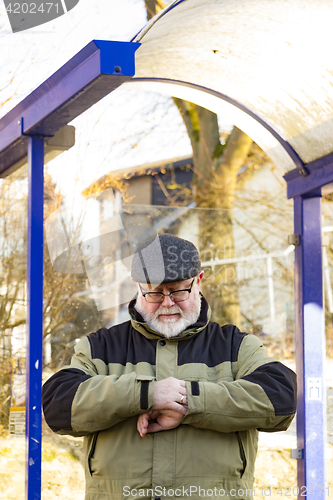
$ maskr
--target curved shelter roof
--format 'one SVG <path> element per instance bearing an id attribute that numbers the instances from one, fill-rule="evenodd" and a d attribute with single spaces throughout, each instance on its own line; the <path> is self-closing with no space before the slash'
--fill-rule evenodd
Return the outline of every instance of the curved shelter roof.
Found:
<path id="1" fill-rule="evenodd" d="M 146 26 L 134 39 L 142 44 L 136 53 L 136 73 L 134 78 L 126 85 L 185 98 L 223 115 L 253 138 L 269 155 L 283 174 L 293 169 L 299 157 L 303 163 L 307 164 L 333 152 L 333 59 L 331 54 L 333 45 L 333 2 L 325 0 L 175 0 Z"/>

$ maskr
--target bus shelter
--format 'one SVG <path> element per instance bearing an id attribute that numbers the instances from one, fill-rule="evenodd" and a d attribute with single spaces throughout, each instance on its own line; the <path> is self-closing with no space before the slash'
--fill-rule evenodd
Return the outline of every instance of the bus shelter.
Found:
<path id="1" fill-rule="evenodd" d="M 323 309 L 321 202 L 322 194 L 333 190 L 333 62 L 331 58 L 333 6 L 329 0 L 268 0 L 264 2 L 257 0 L 175 0 L 150 21 L 130 42 L 94 41 L 90 43 L 0 120 L 0 175 L 5 176 L 17 168 L 24 157 L 28 154 L 28 199 L 27 278 L 28 300 L 27 323 L 27 462 L 26 496 L 30 500 L 40 498 L 41 476 L 41 394 L 43 323 L 42 312 L 43 290 L 43 182 L 44 146 L 77 116 L 118 87 L 143 89 L 183 98 L 213 111 L 222 113 L 256 142 L 276 164 L 286 182 L 287 198 L 294 198 L 294 232 L 289 241 L 295 245 L 295 308 L 296 364 L 298 377 L 297 448 L 293 454 L 298 460 L 298 486 L 303 493 L 315 488 L 317 498 L 325 498 L 325 397 L 324 374 L 325 338 Z"/>

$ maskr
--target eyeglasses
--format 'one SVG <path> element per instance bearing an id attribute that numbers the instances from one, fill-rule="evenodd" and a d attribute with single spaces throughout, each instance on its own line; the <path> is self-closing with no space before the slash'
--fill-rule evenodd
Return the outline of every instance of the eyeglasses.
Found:
<path id="1" fill-rule="evenodd" d="M 189 289 L 178 290 L 174 291 L 169 294 L 165 294 L 161 292 L 144 292 L 140 284 L 139 283 L 140 290 L 143 296 L 147 302 L 152 303 L 163 303 L 164 297 L 169 296 L 173 302 L 180 302 L 184 301 L 188 299 L 192 291 L 193 285 L 196 279 L 194 278 Z"/>

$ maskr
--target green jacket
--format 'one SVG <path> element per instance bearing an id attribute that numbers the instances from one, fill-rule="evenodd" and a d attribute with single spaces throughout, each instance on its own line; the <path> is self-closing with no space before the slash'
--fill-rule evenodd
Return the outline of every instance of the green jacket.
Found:
<path id="1" fill-rule="evenodd" d="M 165 339 L 149 328 L 134 308 L 134 301 L 129 305 L 133 320 L 108 329 L 103 328 L 78 342 L 70 367 L 66 366 L 54 375 L 44 384 L 43 393 L 44 412 L 47 423 L 57 433 L 84 437 L 85 449 L 86 500 L 151 499 L 219 498 L 252 499 L 254 464 L 257 451 L 258 430 L 270 432 L 288 429 L 296 410 L 296 376 L 291 370 L 268 356 L 259 339 L 254 335 L 242 333 L 233 325 L 221 326 L 209 320 L 209 306 L 203 297 L 201 313 L 197 323 L 173 339 Z M 136 428 L 138 415 L 151 408 L 153 400 L 153 382 L 171 376 L 187 381 L 188 413 L 176 429 L 149 434 L 141 438 Z"/>

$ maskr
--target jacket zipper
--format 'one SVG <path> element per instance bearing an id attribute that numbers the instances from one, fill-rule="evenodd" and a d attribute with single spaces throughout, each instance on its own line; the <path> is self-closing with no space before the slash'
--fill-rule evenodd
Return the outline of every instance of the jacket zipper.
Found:
<path id="1" fill-rule="evenodd" d="M 92 441 L 88 455 L 88 469 L 91 476 L 92 476 L 92 472 L 90 464 L 90 461 L 95 451 L 97 439 L 99 432 L 98 430 L 93 436 Z"/>

